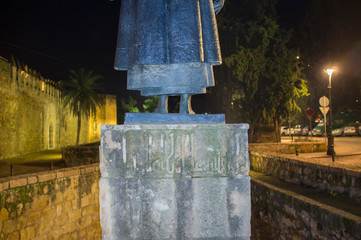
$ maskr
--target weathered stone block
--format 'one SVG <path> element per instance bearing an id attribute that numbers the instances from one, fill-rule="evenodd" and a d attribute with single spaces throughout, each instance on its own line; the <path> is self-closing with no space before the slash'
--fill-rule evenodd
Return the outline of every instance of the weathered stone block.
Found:
<path id="1" fill-rule="evenodd" d="M 78 210 L 74 210 L 74 211 L 69 213 L 69 222 L 74 222 L 80 219 L 81 217 L 81 211 L 79 208 Z"/>
<path id="2" fill-rule="evenodd" d="M 102 176 L 99 187 L 100 195 L 100 211 L 103 240 L 122 239 L 250 239 L 250 218 L 251 214 L 250 191 L 250 186 L 247 138 L 248 125 L 204 124 L 158 125 L 138 125 L 102 126 L 102 139 L 100 149 L 100 168 Z"/>
<path id="3" fill-rule="evenodd" d="M 29 176 L 27 180 L 28 182 L 28 184 L 34 184 L 38 182 L 38 180 L 37 176 L 33 175 L 35 176 Z"/>
<path id="4" fill-rule="evenodd" d="M 5 239 L 10 240 L 19 240 L 19 232 L 14 232 L 12 233 L 7 235 Z"/>
<path id="5" fill-rule="evenodd" d="M 247 176 L 249 171 L 248 150 L 248 142 L 247 133 L 248 125 L 238 124 L 233 125 L 219 124 L 195 124 L 163 125 L 160 124 L 156 125 L 118 125 L 114 126 L 106 125 L 101 126 L 102 133 L 100 151 L 100 155 L 101 159 L 100 166 L 102 177 L 133 178 L 162 178 L 185 177 L 228 177 Z"/>
<path id="6" fill-rule="evenodd" d="M 31 239 L 35 237 L 35 228 L 33 227 L 29 227 L 27 228 L 26 228 L 20 231 L 20 233 L 21 239 L 22 239 L 26 240 Z"/>
<path id="7" fill-rule="evenodd" d="M 54 172 L 48 172 L 50 173 L 39 174 L 38 177 L 39 182 L 44 182 L 56 179 L 56 173 Z"/>
<path id="8" fill-rule="evenodd" d="M 9 215 L 9 214 L 6 208 L 2 208 L 0 211 L 0 222 L 2 222 L 8 219 Z"/>
<path id="9" fill-rule="evenodd" d="M 15 179 L 10 181 L 10 188 L 20 187 L 23 186 L 27 185 L 27 179 L 25 178 L 18 178 L 20 179 Z"/>

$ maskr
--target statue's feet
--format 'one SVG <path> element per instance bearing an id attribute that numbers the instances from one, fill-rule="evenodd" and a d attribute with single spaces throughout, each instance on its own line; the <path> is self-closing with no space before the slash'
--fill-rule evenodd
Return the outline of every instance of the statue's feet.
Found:
<path id="1" fill-rule="evenodd" d="M 158 113 L 168 113 L 168 95 L 159 95 L 158 98 L 158 106 L 156 110 L 153 112 Z"/>
<path id="2" fill-rule="evenodd" d="M 185 114 L 194 114 L 194 111 L 192 110 L 191 103 L 191 95 L 189 94 L 183 94 L 181 95 L 180 106 L 180 112 L 178 113 Z"/>

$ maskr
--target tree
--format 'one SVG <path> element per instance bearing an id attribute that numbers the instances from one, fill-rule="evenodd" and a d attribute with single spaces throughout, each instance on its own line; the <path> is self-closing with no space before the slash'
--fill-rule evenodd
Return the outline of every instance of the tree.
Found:
<path id="1" fill-rule="evenodd" d="M 241 44 L 236 52 L 229 57 L 225 58 L 225 62 L 232 74 L 232 76 L 239 85 L 239 89 L 234 89 L 232 96 L 233 100 L 233 104 L 242 115 L 242 120 L 250 123 L 250 141 L 253 139 L 255 125 L 273 123 L 275 132 L 276 140 L 280 142 L 279 128 L 280 119 L 286 117 L 294 110 L 299 108 L 295 100 L 302 96 L 307 95 L 306 81 L 302 79 L 301 64 L 299 60 L 297 51 L 290 49 L 287 45 L 291 37 L 290 33 L 283 31 L 273 20 L 266 17 L 262 20 L 248 23 L 248 31 L 245 36 L 245 41 Z"/>
<path id="2" fill-rule="evenodd" d="M 62 82 L 62 93 L 63 103 L 65 107 L 69 107 L 72 114 L 78 118 L 77 125 L 77 132 L 76 145 L 79 145 L 79 141 L 81 126 L 81 117 L 82 115 L 88 118 L 91 114 L 95 116 L 96 114 L 96 107 L 102 107 L 104 104 L 104 96 L 98 93 L 102 88 L 101 83 L 100 85 L 99 80 L 103 78 L 99 75 L 93 75 L 93 70 L 87 71 L 82 68 L 76 71 L 74 70 L 70 70 L 70 75 L 67 81 Z"/>
<path id="3" fill-rule="evenodd" d="M 152 113 L 157 109 L 158 105 L 158 96 L 155 96 L 151 98 L 147 98 L 144 102 L 143 107 L 143 111 L 146 113 Z"/>
<path id="4" fill-rule="evenodd" d="M 244 44 L 250 22 L 257 22 L 265 17 L 274 18 L 276 17 L 276 11 L 275 6 L 278 0 L 245 0 L 241 1 L 237 0 L 227 0 L 224 7 L 221 12 L 217 15 L 217 19 L 223 60 L 229 57 L 237 51 L 240 45 Z M 206 105 L 206 112 L 213 113 L 225 113 L 227 122 L 239 122 L 241 116 L 237 113 L 239 113 L 234 101 L 236 100 L 240 90 L 239 85 L 232 75 L 232 70 L 225 64 L 215 67 L 214 72 L 216 80 L 216 86 L 208 90 L 207 101 L 212 103 Z"/>
<path id="5" fill-rule="evenodd" d="M 126 100 L 123 98 L 118 99 L 117 103 L 119 107 L 118 108 L 118 124 L 120 124 L 124 123 L 125 118 L 125 114 L 128 112 L 135 113 L 139 112 L 139 108 L 137 106 L 137 102 L 133 97 L 129 96 L 128 100 Z"/>

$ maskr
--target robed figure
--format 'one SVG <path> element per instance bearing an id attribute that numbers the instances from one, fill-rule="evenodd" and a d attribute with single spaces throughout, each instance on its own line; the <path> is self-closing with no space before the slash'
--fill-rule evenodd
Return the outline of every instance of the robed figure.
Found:
<path id="1" fill-rule="evenodd" d="M 190 104 L 190 95 L 206 93 L 206 88 L 214 86 L 213 65 L 221 64 L 221 55 L 215 14 L 223 7 L 224 0 L 122 0 L 115 63 L 115 70 L 128 70 L 127 89 L 132 90 L 139 90 L 143 96 L 159 96 L 158 112 L 167 113 L 167 99 L 169 95 L 181 95 L 180 113 L 188 113 L 192 112 Z"/>

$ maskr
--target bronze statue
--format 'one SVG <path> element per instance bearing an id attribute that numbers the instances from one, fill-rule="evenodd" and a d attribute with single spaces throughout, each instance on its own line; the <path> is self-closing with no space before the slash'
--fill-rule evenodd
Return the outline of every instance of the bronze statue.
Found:
<path id="1" fill-rule="evenodd" d="M 220 11 L 224 4 L 224 0 L 122 0 L 115 63 L 115 70 L 128 70 L 127 88 L 131 90 L 139 90 L 143 96 L 159 96 L 158 113 L 168 113 L 167 100 L 170 95 L 181 95 L 180 113 L 192 113 L 190 101 L 192 95 L 206 93 L 206 88 L 214 86 L 213 65 L 221 64 L 221 55 L 215 14 Z"/>

